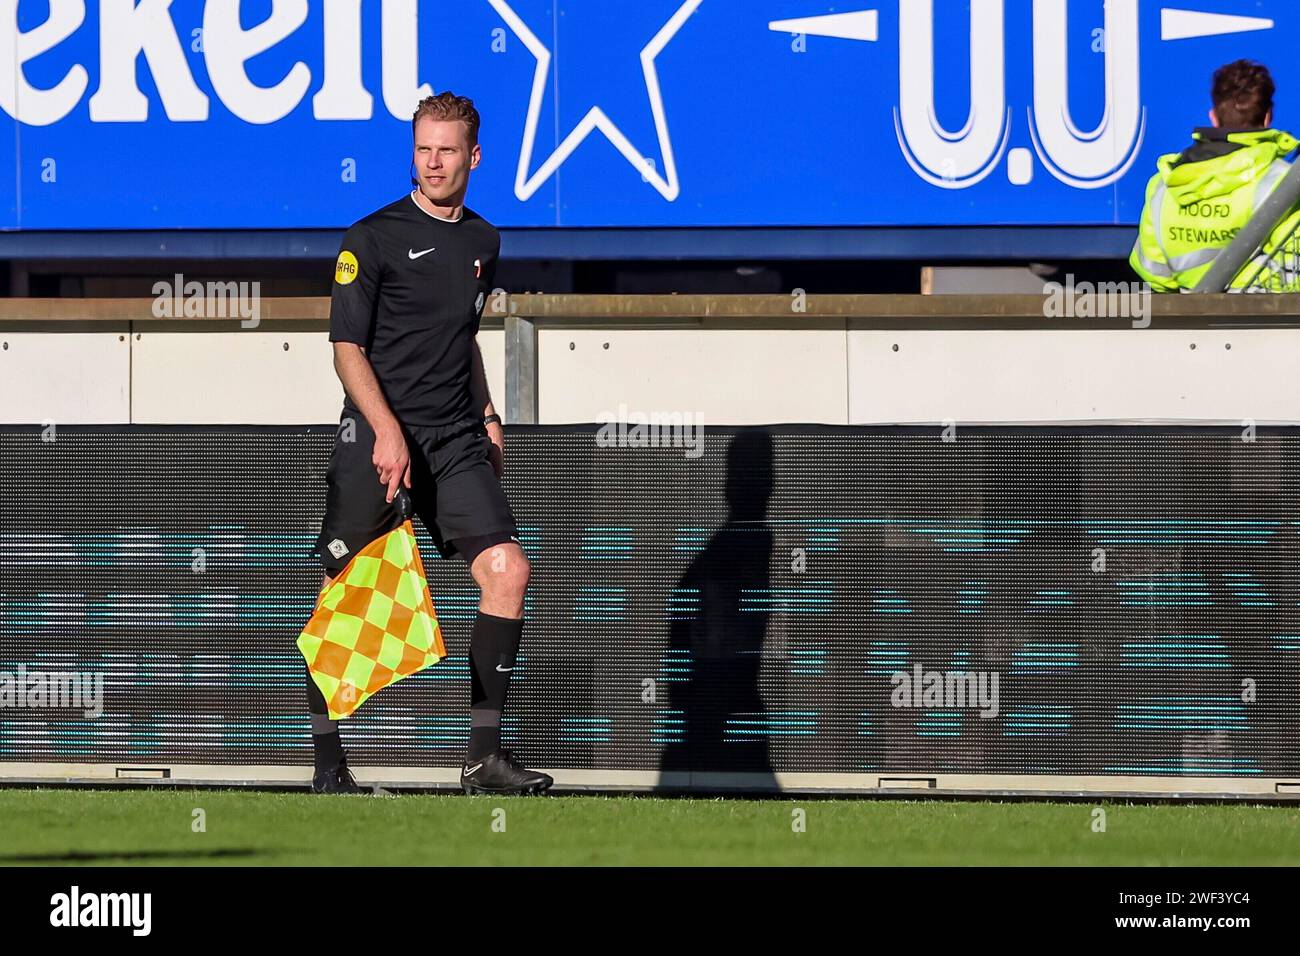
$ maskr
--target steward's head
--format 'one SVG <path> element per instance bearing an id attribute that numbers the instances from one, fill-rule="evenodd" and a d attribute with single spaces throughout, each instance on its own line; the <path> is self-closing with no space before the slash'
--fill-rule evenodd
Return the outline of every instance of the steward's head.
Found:
<path id="1" fill-rule="evenodd" d="M 1273 101 L 1276 88 L 1268 68 L 1264 65 L 1245 60 L 1239 60 L 1219 68 L 1214 74 L 1211 95 L 1213 106 L 1209 114 L 1211 122 L 1215 127 L 1230 128 L 1266 128 L 1272 125 Z"/>

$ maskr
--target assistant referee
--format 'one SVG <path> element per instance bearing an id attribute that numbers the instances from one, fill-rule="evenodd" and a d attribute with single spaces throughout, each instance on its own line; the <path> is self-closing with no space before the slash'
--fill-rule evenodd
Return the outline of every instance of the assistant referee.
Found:
<path id="1" fill-rule="evenodd" d="M 485 301 L 492 287 L 500 246 L 499 231 L 464 205 L 471 172 L 480 164 L 479 114 L 470 99 L 447 92 L 421 100 L 413 117 L 415 190 L 354 224 L 346 233 L 336 265 L 330 317 L 335 369 L 347 393 L 327 476 L 327 505 L 315 551 L 330 582 L 360 549 L 402 524 L 397 498 L 403 488 L 444 558 L 459 553 L 482 592 L 470 642 L 471 724 L 468 748 L 460 779 L 465 793 L 537 793 L 552 786 L 551 776 L 528 770 L 501 743 L 501 716 L 522 633 L 523 601 L 530 570 L 502 484 L 504 441 L 500 418 L 494 411 L 476 338 Z M 322 693 L 308 676 L 307 685 L 315 754 L 314 792 L 359 792 Z"/>

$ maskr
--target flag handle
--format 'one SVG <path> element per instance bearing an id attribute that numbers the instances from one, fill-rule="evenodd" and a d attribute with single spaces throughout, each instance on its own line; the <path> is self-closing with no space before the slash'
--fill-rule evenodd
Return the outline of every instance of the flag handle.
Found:
<path id="1" fill-rule="evenodd" d="M 412 516 L 413 512 L 413 507 L 408 490 L 400 486 L 394 497 L 393 503 L 396 507 L 400 516 L 403 521 L 409 520 Z"/>

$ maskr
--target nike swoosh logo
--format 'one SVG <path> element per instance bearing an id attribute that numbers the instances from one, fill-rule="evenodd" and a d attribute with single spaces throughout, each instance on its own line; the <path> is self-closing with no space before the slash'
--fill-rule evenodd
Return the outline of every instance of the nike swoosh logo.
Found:
<path id="1" fill-rule="evenodd" d="M 416 260 L 434 251 L 436 247 L 433 247 L 417 253 L 413 250 L 408 250 L 408 256 L 410 260 Z"/>
<path id="2" fill-rule="evenodd" d="M 482 767 L 482 763 L 480 763 L 475 765 L 471 768 L 467 768 L 464 773 L 465 777 L 471 775 Z"/>
<path id="3" fill-rule="evenodd" d="M 499 672 L 511 672 L 513 669 L 513 667 L 509 668 L 502 667 L 501 665 L 496 665 L 496 670 Z"/>

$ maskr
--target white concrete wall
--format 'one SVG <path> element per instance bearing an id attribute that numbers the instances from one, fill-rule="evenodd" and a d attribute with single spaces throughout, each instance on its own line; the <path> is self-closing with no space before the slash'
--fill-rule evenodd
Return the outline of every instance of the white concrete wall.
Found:
<path id="1" fill-rule="evenodd" d="M 1202 330 L 880 331 L 825 320 L 808 330 L 707 327 L 647 329 L 547 329 L 539 331 L 539 398 L 542 423 L 596 422 L 619 413 L 693 412 L 707 424 L 1056 421 L 1170 419 L 1275 422 L 1300 421 L 1300 329 Z M 325 332 L 228 332 L 59 333 L 0 332 L 0 420 L 9 423 L 109 423 L 280 424 L 334 423 L 342 400 Z M 486 328 L 479 336 L 492 393 L 498 407 L 504 408 L 504 332 Z"/>
<path id="2" fill-rule="evenodd" d="M 244 330 L 233 332 L 43 333 L 0 332 L 0 383 L 0 421 L 11 424 L 38 424 L 50 421 L 60 424 L 136 423 L 151 424 L 308 424 L 337 422 L 344 393 L 333 369 L 332 349 L 325 332 L 267 332 Z M 490 388 L 497 405 L 504 406 L 504 331 L 486 329 L 478 335 Z"/>
<path id="3" fill-rule="evenodd" d="M 0 331 L 0 421 L 11 424 L 72 424 L 115 424 L 129 421 L 131 349 L 125 333 L 53 333 Z"/>
<path id="4" fill-rule="evenodd" d="M 344 394 L 333 368 L 332 347 L 325 333 L 268 333 L 243 331 L 224 333 L 137 333 L 133 338 L 133 423 L 249 424 L 336 423 Z M 479 337 L 493 398 L 504 404 L 504 332 L 485 330 Z"/>
<path id="5" fill-rule="evenodd" d="M 697 329 L 632 330 L 539 330 L 539 416 L 543 424 L 602 421 L 620 418 L 620 404 L 630 413 L 679 412 L 701 415 L 704 424 L 745 424 L 791 422 L 847 423 L 848 406 L 848 371 L 845 360 L 845 330 L 841 328 L 802 331 Z"/>
<path id="6" fill-rule="evenodd" d="M 1300 330 L 1253 329 L 1228 331 L 1138 329 L 1110 331 L 849 331 L 850 421 L 854 423 L 1067 421 L 1152 419 L 1300 421 Z"/>
<path id="7" fill-rule="evenodd" d="M 132 421 L 136 423 L 249 424 L 284 424 L 337 421 L 344 393 L 332 368 L 332 348 L 325 333 L 199 332 L 154 333 L 146 331 L 132 336 Z"/>

